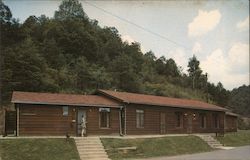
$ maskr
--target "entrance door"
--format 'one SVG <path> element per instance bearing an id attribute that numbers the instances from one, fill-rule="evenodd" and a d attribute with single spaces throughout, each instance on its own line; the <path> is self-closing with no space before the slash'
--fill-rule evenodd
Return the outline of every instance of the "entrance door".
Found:
<path id="1" fill-rule="evenodd" d="M 85 119 L 86 121 L 86 110 L 82 109 L 78 109 L 77 124 L 77 131 L 78 135 L 81 135 L 81 127 L 82 115 Z"/>
<path id="2" fill-rule="evenodd" d="M 164 113 L 160 113 L 160 134 L 165 134 L 166 132 L 166 114 Z"/>
<path id="3" fill-rule="evenodd" d="M 192 118 L 193 120 L 192 114 L 188 116 L 187 130 L 187 133 L 192 133 L 192 120 L 193 122 Z"/>
<path id="4" fill-rule="evenodd" d="M 6 111 L 5 114 L 5 132 L 7 135 L 10 134 L 16 134 L 16 111 Z"/>

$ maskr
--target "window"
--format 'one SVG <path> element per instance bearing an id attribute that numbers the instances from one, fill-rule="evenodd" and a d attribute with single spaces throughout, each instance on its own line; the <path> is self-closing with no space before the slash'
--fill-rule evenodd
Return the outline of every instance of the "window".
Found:
<path id="1" fill-rule="evenodd" d="M 64 106 L 63 109 L 63 116 L 68 116 L 68 106 Z"/>
<path id="2" fill-rule="evenodd" d="M 214 119 L 214 128 L 219 128 L 219 119 L 218 114 L 215 114 L 213 115 Z"/>
<path id="3" fill-rule="evenodd" d="M 179 112 L 174 113 L 176 114 L 176 127 L 182 127 L 182 114 L 183 113 Z"/>
<path id="4" fill-rule="evenodd" d="M 108 128 L 111 126 L 109 125 L 110 119 L 110 108 L 99 108 L 100 116 L 100 128 Z"/>
<path id="5" fill-rule="evenodd" d="M 201 128 L 206 128 L 206 115 L 202 113 L 200 115 L 200 124 Z"/>
<path id="6" fill-rule="evenodd" d="M 136 110 L 136 127 L 139 128 L 143 128 L 144 126 L 144 111 L 142 110 Z"/>

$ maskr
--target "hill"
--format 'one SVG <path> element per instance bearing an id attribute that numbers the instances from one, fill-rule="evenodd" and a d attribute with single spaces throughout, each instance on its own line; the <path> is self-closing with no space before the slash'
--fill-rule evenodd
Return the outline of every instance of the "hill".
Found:
<path id="1" fill-rule="evenodd" d="M 240 87 L 232 90 L 232 93 L 231 91 L 230 96 L 228 104 L 228 108 L 232 110 L 234 112 L 247 117 L 250 117 L 250 105 L 249 107 L 250 101 L 250 85 L 246 86 L 247 85 L 244 85 Z"/>
<path id="2" fill-rule="evenodd" d="M 64 0 L 55 13 L 53 18 L 49 18 L 43 15 L 39 17 L 33 16 L 28 17 L 22 24 L 12 17 L 10 9 L 2 2 L 0 2 L 1 12 L 1 78 L 1 102 L 5 104 L 9 104 L 12 91 L 58 92 L 69 93 L 93 93 L 97 88 L 143 93 L 173 97 L 196 99 L 207 101 L 223 106 L 227 105 L 230 92 L 225 89 L 221 83 L 214 84 L 207 81 L 207 74 L 202 71 L 199 66 L 199 60 L 194 56 L 189 58 L 188 70 L 188 74 L 185 74 L 172 58 L 166 59 L 164 56 L 159 58 L 155 57 L 153 52 L 142 53 L 139 42 L 130 43 L 123 42 L 117 29 L 113 27 L 100 27 L 97 20 L 90 19 L 84 11 L 81 4 L 76 0 Z"/>

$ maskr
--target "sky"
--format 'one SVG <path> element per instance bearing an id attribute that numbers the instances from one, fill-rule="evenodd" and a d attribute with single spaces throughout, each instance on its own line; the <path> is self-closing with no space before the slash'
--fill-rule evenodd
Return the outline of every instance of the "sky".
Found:
<path id="1" fill-rule="evenodd" d="M 111 26 L 117 28 L 122 39 L 130 43 L 135 41 L 140 43 L 142 52 L 145 53 L 151 50 L 158 58 L 164 56 L 167 58 L 172 58 L 176 61 L 177 65 L 182 67 L 184 73 L 187 73 L 187 69 L 188 59 L 194 55 L 198 58 L 203 73 L 207 72 L 209 81 L 215 83 L 222 82 L 225 88 L 230 90 L 244 84 L 249 85 L 250 74 L 249 73 L 249 0 L 216 0 L 204 1 L 194 0 L 172 1 L 170 0 L 166 1 L 148 0 L 144 1 L 140 0 L 128 1 L 123 0 L 119 1 L 101 1 L 93 0 L 91 1 L 81 1 L 84 10 L 90 19 L 96 19 L 101 26 Z M 56 9 L 57 11 L 61 1 L 57 0 L 4 0 L 4 2 L 11 10 L 14 18 L 18 18 L 22 22 L 31 15 L 39 16 L 43 14 L 52 18 Z"/>

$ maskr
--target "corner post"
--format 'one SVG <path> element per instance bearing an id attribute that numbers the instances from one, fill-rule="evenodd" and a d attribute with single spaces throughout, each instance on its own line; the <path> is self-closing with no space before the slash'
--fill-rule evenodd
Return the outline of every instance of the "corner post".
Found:
<path id="1" fill-rule="evenodd" d="M 20 110 L 19 112 L 19 107 L 17 104 L 16 109 L 16 114 L 17 118 L 16 116 L 17 120 L 15 121 L 17 121 L 16 126 L 16 136 L 19 136 L 19 114 Z"/>

